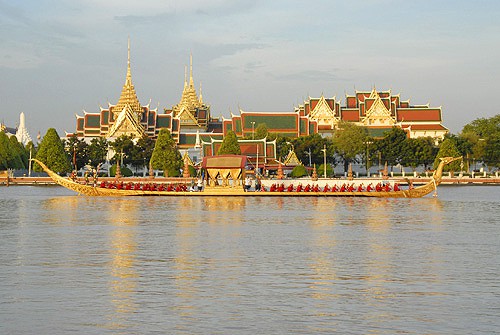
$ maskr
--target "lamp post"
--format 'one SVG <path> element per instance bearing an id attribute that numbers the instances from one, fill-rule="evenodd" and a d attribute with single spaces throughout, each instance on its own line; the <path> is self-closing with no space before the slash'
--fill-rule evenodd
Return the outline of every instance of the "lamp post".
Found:
<path id="1" fill-rule="evenodd" d="M 308 151 L 305 152 L 305 155 L 306 153 L 309 157 L 309 166 L 313 165 L 312 164 L 311 156 L 312 156 L 311 150 L 309 147 Z"/>
<path id="2" fill-rule="evenodd" d="M 379 164 L 379 168 L 378 169 L 380 174 L 381 168 L 381 151 L 378 151 L 378 156 L 379 162 L 378 166 Z"/>
<path id="3" fill-rule="evenodd" d="M 31 172 L 32 156 L 32 148 L 30 145 L 30 153 L 29 151 L 30 156 L 29 157 L 28 176 L 31 177 Z"/>
<path id="4" fill-rule="evenodd" d="M 73 163 L 75 171 L 76 173 L 78 169 L 77 170 L 76 157 L 77 143 L 75 142 L 73 146 Z"/>
<path id="5" fill-rule="evenodd" d="M 366 143 L 366 173 L 368 178 L 370 176 L 369 172 L 370 164 L 369 166 L 370 161 L 369 152 L 369 145 L 370 145 L 374 142 L 368 141 Z"/>
<path id="6" fill-rule="evenodd" d="M 255 126 L 255 121 L 253 121 L 251 122 L 252 126 L 252 140 L 254 140 L 254 136 Z"/>
<path id="7" fill-rule="evenodd" d="M 326 158 L 326 144 L 324 144 L 324 148 L 320 151 L 323 151 L 324 155 L 324 177 L 326 180 L 327 174 L 327 167 L 326 163 L 327 165 Z"/>

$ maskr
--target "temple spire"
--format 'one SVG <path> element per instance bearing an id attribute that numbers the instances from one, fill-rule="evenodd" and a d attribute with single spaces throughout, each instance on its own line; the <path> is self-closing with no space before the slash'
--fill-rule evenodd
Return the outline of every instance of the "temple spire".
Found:
<path id="1" fill-rule="evenodd" d="M 203 104 L 202 89 L 202 84 L 200 80 L 200 87 L 199 102 L 201 106 Z"/>
<path id="2" fill-rule="evenodd" d="M 187 65 L 185 65 L 185 71 L 184 86 L 184 91 L 186 90 L 187 84 Z"/>
<path id="3" fill-rule="evenodd" d="M 134 86 L 132 82 L 131 70 L 130 51 L 130 37 L 128 37 L 127 54 L 127 68 L 126 79 L 121 92 L 120 97 L 113 111 L 113 113 L 117 114 L 122 111 L 125 106 L 129 105 L 133 112 L 141 116 L 143 111 L 137 97 Z"/>
<path id="4" fill-rule="evenodd" d="M 127 59 L 127 69 L 126 80 L 125 85 L 129 84 L 130 86 L 132 82 L 131 79 L 131 73 L 130 56 L 130 35 L 128 38 Z"/>
<path id="5" fill-rule="evenodd" d="M 193 72 L 192 57 L 192 52 L 190 55 L 190 82 L 189 86 L 194 88 Z"/>

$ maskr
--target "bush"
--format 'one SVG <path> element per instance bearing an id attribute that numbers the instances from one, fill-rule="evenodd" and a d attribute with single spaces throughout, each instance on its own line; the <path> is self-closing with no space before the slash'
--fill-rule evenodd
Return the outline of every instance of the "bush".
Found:
<path id="1" fill-rule="evenodd" d="M 124 166 L 125 167 L 121 167 L 121 175 L 124 177 L 130 177 L 133 175 L 132 171 L 128 168 Z M 115 177 L 116 173 L 116 164 L 115 164 L 111 166 L 110 171 L 110 175 L 111 177 Z"/>
<path id="2" fill-rule="evenodd" d="M 326 168 L 327 166 L 326 173 L 327 177 L 333 177 L 334 175 L 334 171 L 331 165 L 329 164 L 327 164 Z M 324 177 L 324 164 L 321 164 L 317 169 L 317 173 L 318 177 Z"/>
<path id="3" fill-rule="evenodd" d="M 298 166 L 294 167 L 290 175 L 293 178 L 299 178 L 308 175 L 307 172 L 306 168 L 302 165 L 296 165 Z"/>

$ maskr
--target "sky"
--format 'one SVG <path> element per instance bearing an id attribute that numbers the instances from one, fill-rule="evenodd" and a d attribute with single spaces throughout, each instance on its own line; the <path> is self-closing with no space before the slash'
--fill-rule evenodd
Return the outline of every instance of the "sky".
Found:
<path id="1" fill-rule="evenodd" d="M 49 128 L 55 128 L 61 137 L 77 128 L 75 114 L 92 113 L 117 102 L 125 80 L 127 61 L 127 41 L 130 36 L 132 78 L 140 103 L 161 110 L 179 103 L 183 87 L 185 67 L 193 56 L 193 75 L 198 94 L 201 82 L 204 102 L 211 105 L 212 116 L 228 116 L 239 111 L 291 111 L 309 97 L 337 97 L 344 105 L 346 94 L 353 95 L 355 91 L 388 90 L 415 105 L 428 103 L 433 107 L 442 107 L 443 125 L 457 135 L 466 124 L 478 118 L 489 118 L 499 113 L 497 98 L 500 86 L 500 0 L 461 1 L 419 0 L 353 0 L 349 1 L 321 0 L 296 1 L 292 0 L 142 0 L 0 0 L 0 122 L 9 127 L 17 127 L 21 111 L 26 114 L 26 126 L 34 139 L 39 131 L 43 136 Z"/>

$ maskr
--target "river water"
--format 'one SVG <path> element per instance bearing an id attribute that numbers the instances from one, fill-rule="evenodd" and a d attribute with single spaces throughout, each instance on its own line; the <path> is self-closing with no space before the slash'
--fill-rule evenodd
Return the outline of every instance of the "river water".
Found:
<path id="1" fill-rule="evenodd" d="M 0 334 L 369 334 L 498 334 L 500 330 L 500 186 L 440 186 L 438 198 L 404 199 L 348 198 L 189 198 L 160 197 L 104 198 L 77 196 L 72 192 L 56 186 L 18 187 L 0 187 Z"/>

